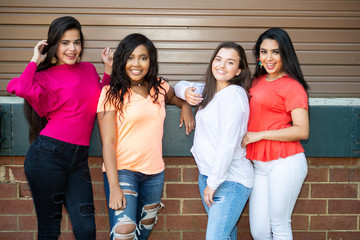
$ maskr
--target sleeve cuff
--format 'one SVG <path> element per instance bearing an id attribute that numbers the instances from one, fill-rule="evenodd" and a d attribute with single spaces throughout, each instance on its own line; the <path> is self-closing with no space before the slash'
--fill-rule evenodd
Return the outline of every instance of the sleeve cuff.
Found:
<path id="1" fill-rule="evenodd" d="M 224 181 L 221 181 L 214 179 L 213 178 L 209 176 L 207 180 L 207 186 L 211 188 L 216 190 L 223 182 Z"/>
<path id="2" fill-rule="evenodd" d="M 177 97 L 183 99 L 181 100 L 186 100 L 185 97 L 185 93 L 186 89 L 190 86 L 186 86 L 188 85 L 184 83 L 186 82 L 180 81 L 182 82 L 177 83 L 174 88 L 175 94 Z"/>

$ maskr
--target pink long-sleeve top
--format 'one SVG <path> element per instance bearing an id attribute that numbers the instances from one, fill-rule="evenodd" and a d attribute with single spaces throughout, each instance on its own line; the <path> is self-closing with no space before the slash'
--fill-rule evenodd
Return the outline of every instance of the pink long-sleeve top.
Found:
<path id="1" fill-rule="evenodd" d="M 95 68 L 91 63 L 83 62 L 72 65 L 61 65 L 52 67 L 40 72 L 36 72 L 37 66 L 35 62 L 30 62 L 25 69 L 19 78 L 15 78 L 10 81 L 7 87 L 7 92 L 26 99 L 41 117 L 46 117 L 48 122 L 44 129 L 39 134 L 63 141 L 68 143 L 88 146 L 89 144 L 96 116 L 97 105 L 101 90 L 103 86 L 109 83 L 110 79 L 109 75 L 105 74 L 101 83 Z"/>

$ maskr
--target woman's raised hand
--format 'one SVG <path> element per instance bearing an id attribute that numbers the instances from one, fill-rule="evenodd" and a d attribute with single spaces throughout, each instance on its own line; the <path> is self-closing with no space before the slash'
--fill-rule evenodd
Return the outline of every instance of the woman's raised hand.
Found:
<path id="1" fill-rule="evenodd" d="M 113 58 L 114 54 L 112 50 L 108 47 L 106 47 L 102 52 L 102 59 L 105 65 L 105 73 L 109 75 L 111 75 L 112 68 L 113 62 Z"/>
<path id="2" fill-rule="evenodd" d="M 47 40 L 41 40 L 43 41 L 39 41 L 34 48 L 34 52 L 33 56 L 31 60 L 31 62 L 35 62 L 38 65 L 45 60 L 46 56 L 46 54 L 41 54 L 42 51 L 45 45 L 49 45 L 47 44 Z"/>

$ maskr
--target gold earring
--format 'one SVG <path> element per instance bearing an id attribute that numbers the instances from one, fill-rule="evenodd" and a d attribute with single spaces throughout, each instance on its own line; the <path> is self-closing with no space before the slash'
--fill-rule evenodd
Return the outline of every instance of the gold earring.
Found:
<path id="1" fill-rule="evenodd" d="M 53 57 L 51 60 L 52 65 L 53 64 L 56 64 L 57 62 L 57 58 Z"/>
<path id="2" fill-rule="evenodd" d="M 76 60 L 77 63 L 79 63 L 81 59 L 79 56 Z"/>

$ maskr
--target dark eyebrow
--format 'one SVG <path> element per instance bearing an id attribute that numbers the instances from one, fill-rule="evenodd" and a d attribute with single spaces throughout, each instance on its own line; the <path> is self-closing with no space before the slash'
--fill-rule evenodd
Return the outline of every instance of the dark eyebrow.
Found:
<path id="1" fill-rule="evenodd" d="M 64 39 L 65 40 L 61 40 L 61 42 L 70 42 L 72 40 L 68 40 Z M 81 41 L 81 39 L 77 39 L 75 40 L 74 41 L 74 42 Z"/>
<path id="2" fill-rule="evenodd" d="M 148 57 L 150 56 L 147 54 L 142 54 L 138 57 L 145 57 L 143 56 Z M 129 56 L 130 58 L 130 56 L 134 57 L 134 54 L 132 52 Z"/>
<path id="3" fill-rule="evenodd" d="M 270 49 L 270 51 L 280 51 L 279 48 L 277 49 Z M 260 50 L 264 50 L 266 51 L 268 50 L 264 48 L 260 48 Z"/>
<path id="4" fill-rule="evenodd" d="M 236 62 L 238 60 L 230 58 L 227 60 L 235 61 Z M 222 57 L 218 55 L 216 55 L 215 58 L 217 57 L 222 59 Z"/>

